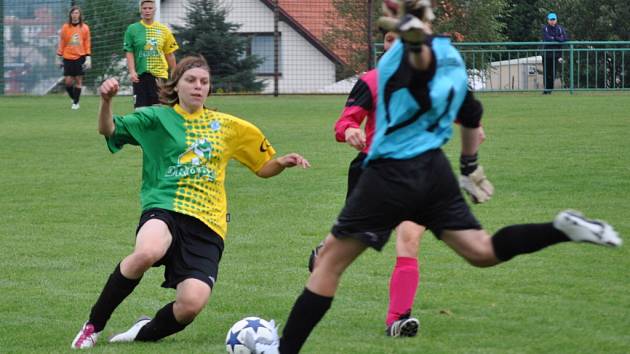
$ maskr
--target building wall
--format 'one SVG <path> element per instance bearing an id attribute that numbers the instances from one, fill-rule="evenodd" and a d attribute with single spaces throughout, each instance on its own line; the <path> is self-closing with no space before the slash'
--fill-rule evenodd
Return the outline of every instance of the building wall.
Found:
<path id="1" fill-rule="evenodd" d="M 335 65 L 309 42 L 286 23 L 280 21 L 279 28 L 281 35 L 281 62 L 280 67 L 282 71 L 279 80 L 279 93 L 313 93 L 335 82 Z M 239 33 L 272 33 L 274 28 L 273 19 L 273 12 L 259 0 L 223 0 L 223 4 L 228 11 L 227 22 L 242 24 Z M 170 25 L 174 24 L 183 25 L 182 19 L 185 15 L 184 4 L 188 0 L 164 0 L 161 5 L 161 22 Z M 265 93 L 273 92 L 273 77 L 265 76 L 260 76 L 266 83 Z"/>

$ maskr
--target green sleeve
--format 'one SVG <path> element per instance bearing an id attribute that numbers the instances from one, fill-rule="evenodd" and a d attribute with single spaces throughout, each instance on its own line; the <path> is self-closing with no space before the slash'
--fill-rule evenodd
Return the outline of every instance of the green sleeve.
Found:
<path id="1" fill-rule="evenodd" d="M 132 26 L 129 26 L 126 30 L 124 36 L 124 41 L 123 48 L 125 52 L 131 52 L 135 54 L 134 52 L 133 45 Z"/>
<path id="2" fill-rule="evenodd" d="M 154 127 L 156 120 L 156 116 L 152 108 L 145 108 L 128 115 L 123 116 L 115 115 L 114 118 L 115 130 L 111 137 L 106 138 L 107 145 L 110 151 L 114 153 L 122 149 L 125 144 L 136 145 L 142 145 L 142 143 L 145 132 Z"/>

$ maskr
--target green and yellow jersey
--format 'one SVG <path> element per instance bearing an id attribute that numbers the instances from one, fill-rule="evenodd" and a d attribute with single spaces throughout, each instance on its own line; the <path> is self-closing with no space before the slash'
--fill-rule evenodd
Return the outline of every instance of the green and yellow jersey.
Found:
<path id="1" fill-rule="evenodd" d="M 119 151 L 124 144 L 139 145 L 143 152 L 143 166 L 141 194 L 142 211 L 154 208 L 161 208 L 192 216 L 203 222 L 224 239 L 227 229 L 227 203 L 224 183 L 228 161 L 233 157 L 254 172 L 259 171 L 265 163 L 273 158 L 275 151 L 260 130 L 252 124 L 237 117 L 203 108 L 192 114 L 185 112 L 178 104 L 173 107 L 159 106 L 147 107 L 125 116 L 114 116 L 115 131 L 113 135 L 107 139 L 107 145 L 113 153 Z"/>
<path id="2" fill-rule="evenodd" d="M 164 25 L 155 21 L 149 26 L 142 20 L 128 26 L 124 36 L 124 51 L 133 53 L 136 67 L 136 72 L 140 75 L 147 72 L 156 77 L 168 79 L 168 64 L 166 60 L 165 55 L 172 53 L 179 48 L 177 43 L 171 31 Z"/>

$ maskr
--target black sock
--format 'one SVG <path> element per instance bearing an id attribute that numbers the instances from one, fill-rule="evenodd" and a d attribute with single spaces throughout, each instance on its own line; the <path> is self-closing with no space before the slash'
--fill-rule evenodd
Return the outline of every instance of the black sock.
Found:
<path id="1" fill-rule="evenodd" d="M 553 227 L 553 223 L 545 223 L 543 224 L 532 224 L 514 225 L 502 228 L 492 238 L 492 242 L 495 254 L 500 261 L 507 261 L 516 256 L 521 254 L 532 253 L 557 243 L 571 241 L 565 234 Z"/>
<path id="2" fill-rule="evenodd" d="M 75 101 L 75 99 L 74 94 L 75 96 L 74 90 L 74 86 L 70 85 L 71 86 L 66 85 L 65 87 L 66 91 L 74 103 Z"/>
<path id="3" fill-rule="evenodd" d="M 92 308 L 88 322 L 95 326 L 95 332 L 100 332 L 105 326 L 111 315 L 118 305 L 130 294 L 131 294 L 141 279 L 128 279 L 123 276 L 120 270 L 120 264 L 118 264 L 105 285 L 97 301 Z"/>
<path id="4" fill-rule="evenodd" d="M 75 85 L 74 90 L 74 103 L 77 104 L 79 103 L 80 98 L 82 90 L 82 87 L 76 87 Z"/>
<path id="5" fill-rule="evenodd" d="M 157 341 L 163 338 L 183 330 L 188 324 L 179 324 L 175 318 L 173 311 L 173 306 L 174 302 L 171 302 L 160 309 L 152 320 L 140 329 L 135 339 L 137 341 Z"/>
<path id="6" fill-rule="evenodd" d="M 280 341 L 280 352 L 284 354 L 289 354 L 298 353 L 306 340 L 316 325 L 323 317 L 330 307 L 334 297 L 327 297 L 318 295 L 305 288 L 303 292 L 297 299 L 292 309 L 285 326 Z"/>

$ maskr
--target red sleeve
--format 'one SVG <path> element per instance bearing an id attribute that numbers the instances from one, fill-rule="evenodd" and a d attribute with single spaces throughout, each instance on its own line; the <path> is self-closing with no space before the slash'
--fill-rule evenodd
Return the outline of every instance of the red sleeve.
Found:
<path id="1" fill-rule="evenodd" d="M 363 121 L 371 110 L 372 109 L 373 101 L 372 94 L 368 85 L 363 79 L 359 79 L 352 89 L 346 102 L 345 107 L 336 123 L 334 127 L 336 141 L 341 142 L 345 142 L 345 130 L 349 128 L 360 128 Z"/>

